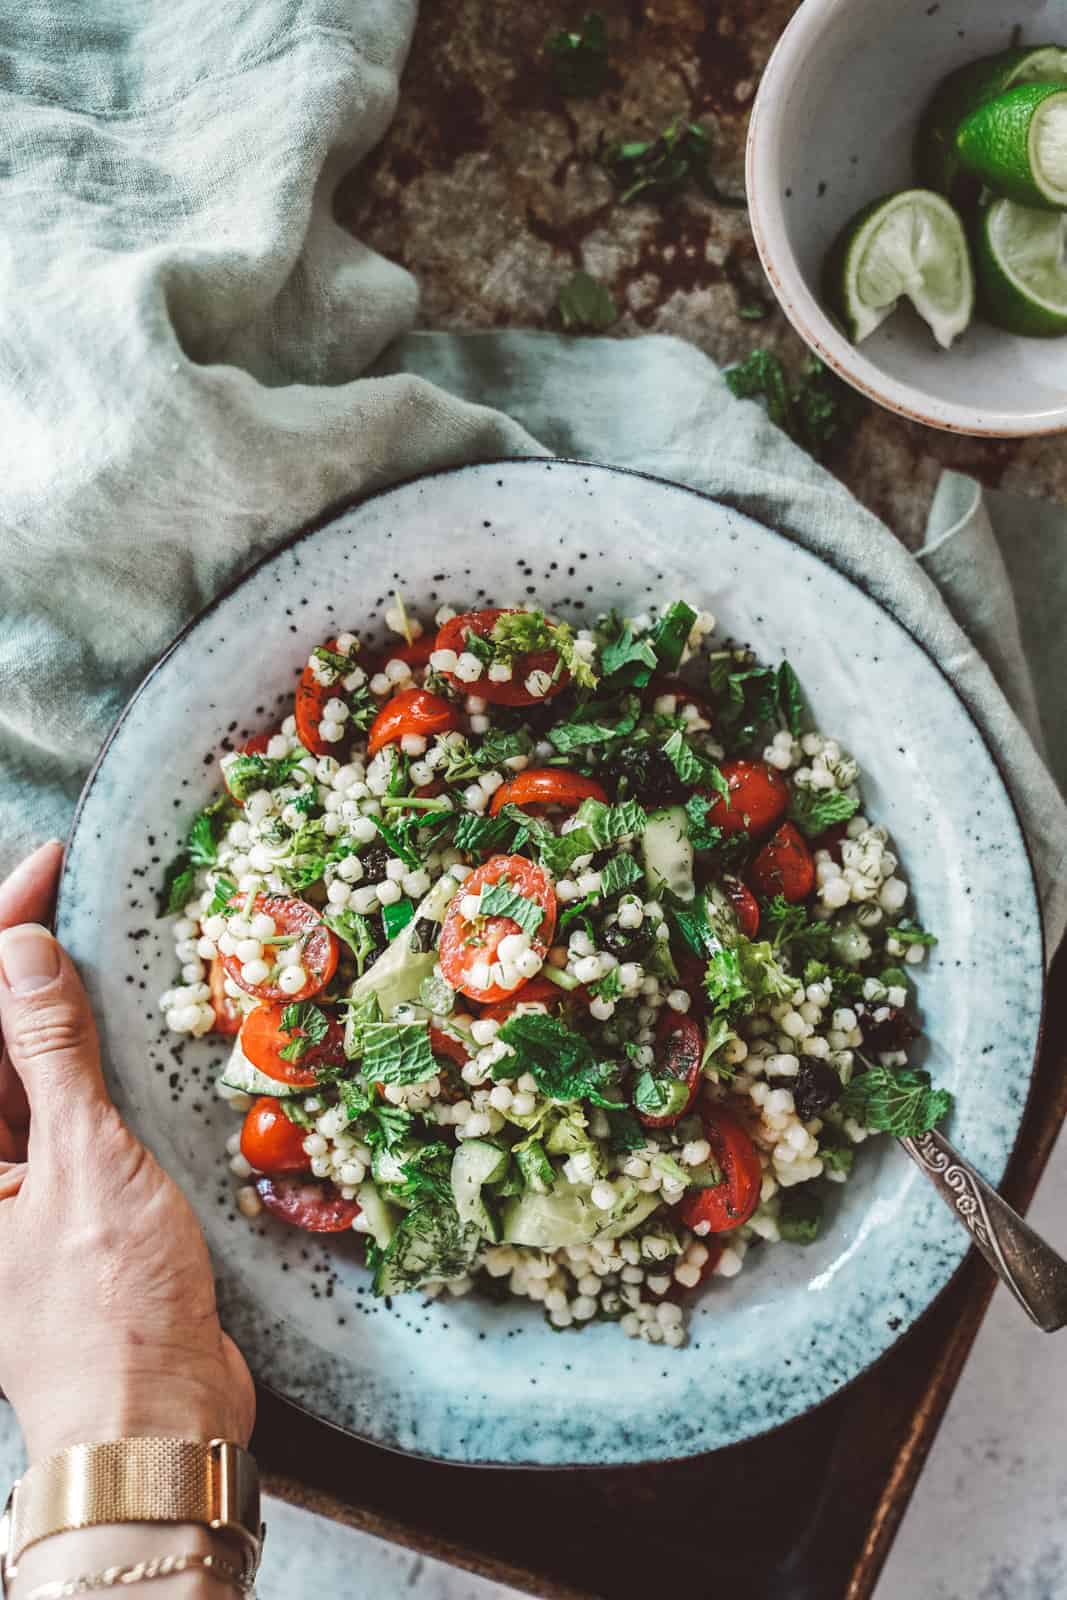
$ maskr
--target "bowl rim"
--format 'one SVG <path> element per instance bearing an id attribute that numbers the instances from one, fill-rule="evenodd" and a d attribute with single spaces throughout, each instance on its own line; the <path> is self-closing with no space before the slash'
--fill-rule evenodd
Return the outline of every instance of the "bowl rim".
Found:
<path id="1" fill-rule="evenodd" d="M 58 929 L 71 856 L 90 796 L 111 749 L 138 699 L 192 632 L 256 572 L 346 514 L 395 491 L 476 470 L 522 467 L 578 467 L 643 480 L 736 510 L 705 489 L 641 468 L 564 456 L 511 455 L 430 468 L 372 488 L 342 496 L 290 531 L 226 582 L 191 616 L 146 670 L 120 709 L 82 785 L 66 837 L 51 926 Z M 843 1380 L 831 1383 L 816 1399 L 779 1421 L 741 1433 L 726 1444 L 652 1457 L 641 1454 L 600 1462 L 579 1459 L 545 1462 L 479 1457 L 467 1459 L 399 1443 L 331 1419 L 307 1399 L 288 1394 L 274 1381 L 256 1376 L 256 1386 L 336 1432 L 399 1455 L 450 1466 L 520 1472 L 609 1471 L 694 1460 L 768 1435 L 830 1404 L 882 1364 L 931 1311 L 959 1276 L 974 1247 L 965 1244 L 959 1258 L 926 1302 Z M 1028 871 L 1036 918 L 1041 975 L 1032 1060 L 1018 1122 L 1004 1158 L 1004 1172 L 1015 1157 L 1034 1096 L 1034 1080 L 1045 1033 L 1048 1003 L 1048 945 L 1034 860 L 1019 811 L 1000 760 L 970 708 L 930 649 L 887 605 L 825 553 L 801 545 L 813 559 L 825 565 L 891 617 L 942 678 L 989 757 L 1003 787 Z M 793 542 L 780 529 L 743 510 L 737 513 L 777 538 Z"/>
<path id="2" fill-rule="evenodd" d="M 803 0 L 777 42 L 765 68 L 752 109 L 746 143 L 745 174 L 750 223 L 760 260 L 781 308 L 798 334 L 831 370 L 875 403 L 910 421 L 965 436 L 996 438 L 1044 437 L 1067 432 L 1067 403 L 1060 410 L 1027 415 L 988 408 L 980 409 L 931 397 L 909 384 L 884 373 L 841 333 L 810 288 L 800 269 L 787 233 L 777 179 L 782 112 L 786 84 L 802 79 L 806 61 L 819 39 L 838 16 L 847 0 Z"/>

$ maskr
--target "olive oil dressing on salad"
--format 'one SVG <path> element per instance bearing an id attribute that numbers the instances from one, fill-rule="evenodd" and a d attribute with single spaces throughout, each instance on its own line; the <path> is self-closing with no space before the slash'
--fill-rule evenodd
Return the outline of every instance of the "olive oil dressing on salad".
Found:
<path id="1" fill-rule="evenodd" d="M 530 605 L 460 612 L 443 606 L 426 629 L 398 597 L 383 619 L 393 643 L 374 647 L 344 632 L 311 651 L 285 722 L 221 757 L 221 793 L 191 821 L 185 849 L 168 871 L 163 902 L 174 923 L 179 981 L 159 1001 L 171 1031 L 234 1039 L 217 1091 L 243 1120 L 226 1145 L 240 1212 L 314 1232 L 362 1234 L 376 1293 L 487 1294 L 538 1301 L 555 1329 L 614 1320 L 628 1337 L 683 1346 L 686 1301 L 773 1244 L 803 1245 L 818 1237 L 827 1197 L 849 1177 L 858 1148 L 872 1133 L 914 1134 L 936 1124 L 952 1103 L 907 1056 L 918 1030 L 912 979 L 934 940 L 917 922 L 885 829 L 863 815 L 858 765 L 838 741 L 816 732 L 794 671 L 715 638 L 713 617 L 682 600 L 636 618 L 609 613 L 578 629 Z"/>

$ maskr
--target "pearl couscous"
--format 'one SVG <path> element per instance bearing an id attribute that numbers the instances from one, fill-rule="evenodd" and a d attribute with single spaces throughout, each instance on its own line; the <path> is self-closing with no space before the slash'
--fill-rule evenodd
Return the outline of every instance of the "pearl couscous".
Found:
<path id="1" fill-rule="evenodd" d="M 309 654 L 290 717 L 221 757 L 222 793 L 193 820 L 185 850 L 167 874 L 178 981 L 159 1001 L 169 1030 L 232 1035 L 235 1043 L 217 1091 L 244 1120 L 225 1147 L 243 1217 L 272 1216 L 309 1231 L 362 1233 L 377 1292 L 463 1295 L 482 1286 L 540 1303 L 555 1329 L 615 1320 L 627 1336 L 678 1347 L 686 1341 L 684 1300 L 707 1280 L 735 1277 L 753 1251 L 777 1242 L 808 1243 L 819 1233 L 826 1194 L 846 1180 L 869 1132 L 916 1133 L 944 1116 L 950 1100 L 907 1062 L 914 1034 L 911 978 L 935 941 L 908 915 L 909 889 L 885 829 L 862 814 L 857 761 L 811 725 L 793 669 L 761 667 L 747 650 L 715 642 L 713 617 L 677 601 L 654 617 L 606 615 L 577 632 L 530 606 L 461 613 L 442 607 L 428 633 L 398 599 L 384 617 L 396 643 L 374 652 L 346 632 Z"/>

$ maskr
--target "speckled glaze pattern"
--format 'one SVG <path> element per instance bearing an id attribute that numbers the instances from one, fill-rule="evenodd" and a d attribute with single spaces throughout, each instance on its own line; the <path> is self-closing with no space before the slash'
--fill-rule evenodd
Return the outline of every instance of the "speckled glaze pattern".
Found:
<path id="1" fill-rule="evenodd" d="M 68 854 L 57 923 L 87 982 L 100 1022 L 110 1084 L 123 1111 L 197 1205 L 217 1265 L 221 1312 L 258 1378 L 321 1417 L 386 1446 L 460 1462 L 545 1465 L 631 1463 L 708 1451 L 779 1425 L 861 1373 L 923 1311 L 963 1257 L 969 1240 L 905 1157 L 884 1140 L 867 1146 L 824 1234 L 814 1245 L 752 1253 L 739 1279 L 714 1283 L 694 1309 L 690 1345 L 676 1353 L 622 1338 L 613 1326 L 557 1335 L 532 1305 L 372 1298 L 356 1238 L 327 1246 L 264 1218 L 251 1225 L 236 1214 L 223 1146 L 237 1119 L 212 1093 L 223 1050 L 166 1034 L 155 997 L 175 980 L 171 932 L 154 907 L 160 873 L 194 810 L 213 792 L 218 750 L 281 718 L 308 650 L 342 625 L 359 629 L 397 585 L 423 613 L 446 600 L 492 604 L 532 597 L 574 619 L 612 605 L 637 611 L 681 594 L 713 609 L 723 630 L 772 659 L 786 652 L 811 694 L 821 728 L 840 736 L 862 762 L 867 813 L 889 825 L 925 922 L 940 934 L 921 988 L 931 1069 L 959 1095 L 950 1135 L 992 1182 L 1001 1177 L 1023 1112 L 1039 1027 L 1042 981 L 1041 935 L 1028 857 L 1011 804 L 987 748 L 944 676 L 891 616 L 839 574 L 788 540 L 691 490 L 620 470 L 530 459 L 474 466 L 417 480 L 342 512 L 267 559 L 190 627 L 133 698 L 85 791 Z"/>

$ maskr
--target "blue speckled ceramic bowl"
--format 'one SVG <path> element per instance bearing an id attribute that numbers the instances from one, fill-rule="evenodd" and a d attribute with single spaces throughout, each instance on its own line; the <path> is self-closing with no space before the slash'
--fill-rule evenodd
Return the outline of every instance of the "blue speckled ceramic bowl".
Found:
<path id="1" fill-rule="evenodd" d="M 155 917 L 155 888 L 191 812 L 209 798 L 220 740 L 269 726 L 288 704 L 298 668 L 323 637 L 378 613 L 394 585 L 426 613 L 445 600 L 491 604 L 529 595 L 572 618 L 612 605 L 633 610 L 681 594 L 714 610 L 724 631 L 796 666 L 823 728 L 840 736 L 863 764 L 867 813 L 889 825 L 925 922 L 941 936 L 921 984 L 931 1068 L 958 1096 L 951 1136 L 991 1181 L 1000 1179 L 1023 1114 L 1040 1022 L 1042 941 L 1028 856 L 1006 790 L 981 737 L 941 672 L 891 616 L 834 570 L 780 536 L 690 490 L 619 470 L 536 459 L 476 466 L 419 480 L 364 502 L 301 535 L 257 567 L 188 629 L 131 700 L 83 796 L 62 881 L 58 931 L 82 969 L 99 1017 L 112 1088 L 123 1111 L 198 1207 L 217 1266 L 222 1314 L 260 1380 L 328 1421 L 390 1447 L 460 1462 L 553 1465 L 641 1462 L 711 1450 L 776 1426 L 821 1401 L 871 1364 L 928 1305 L 964 1257 L 969 1239 L 908 1160 L 886 1140 L 868 1144 L 824 1234 L 814 1245 L 752 1252 L 739 1279 L 714 1282 L 694 1309 L 691 1344 L 677 1352 L 627 1340 L 609 1325 L 559 1336 L 532 1305 L 372 1298 L 355 1239 L 325 1245 L 264 1218 L 252 1225 L 236 1215 L 222 1147 L 237 1121 L 212 1091 L 221 1048 L 166 1035 L 155 999 L 174 979 L 171 929 Z"/>

